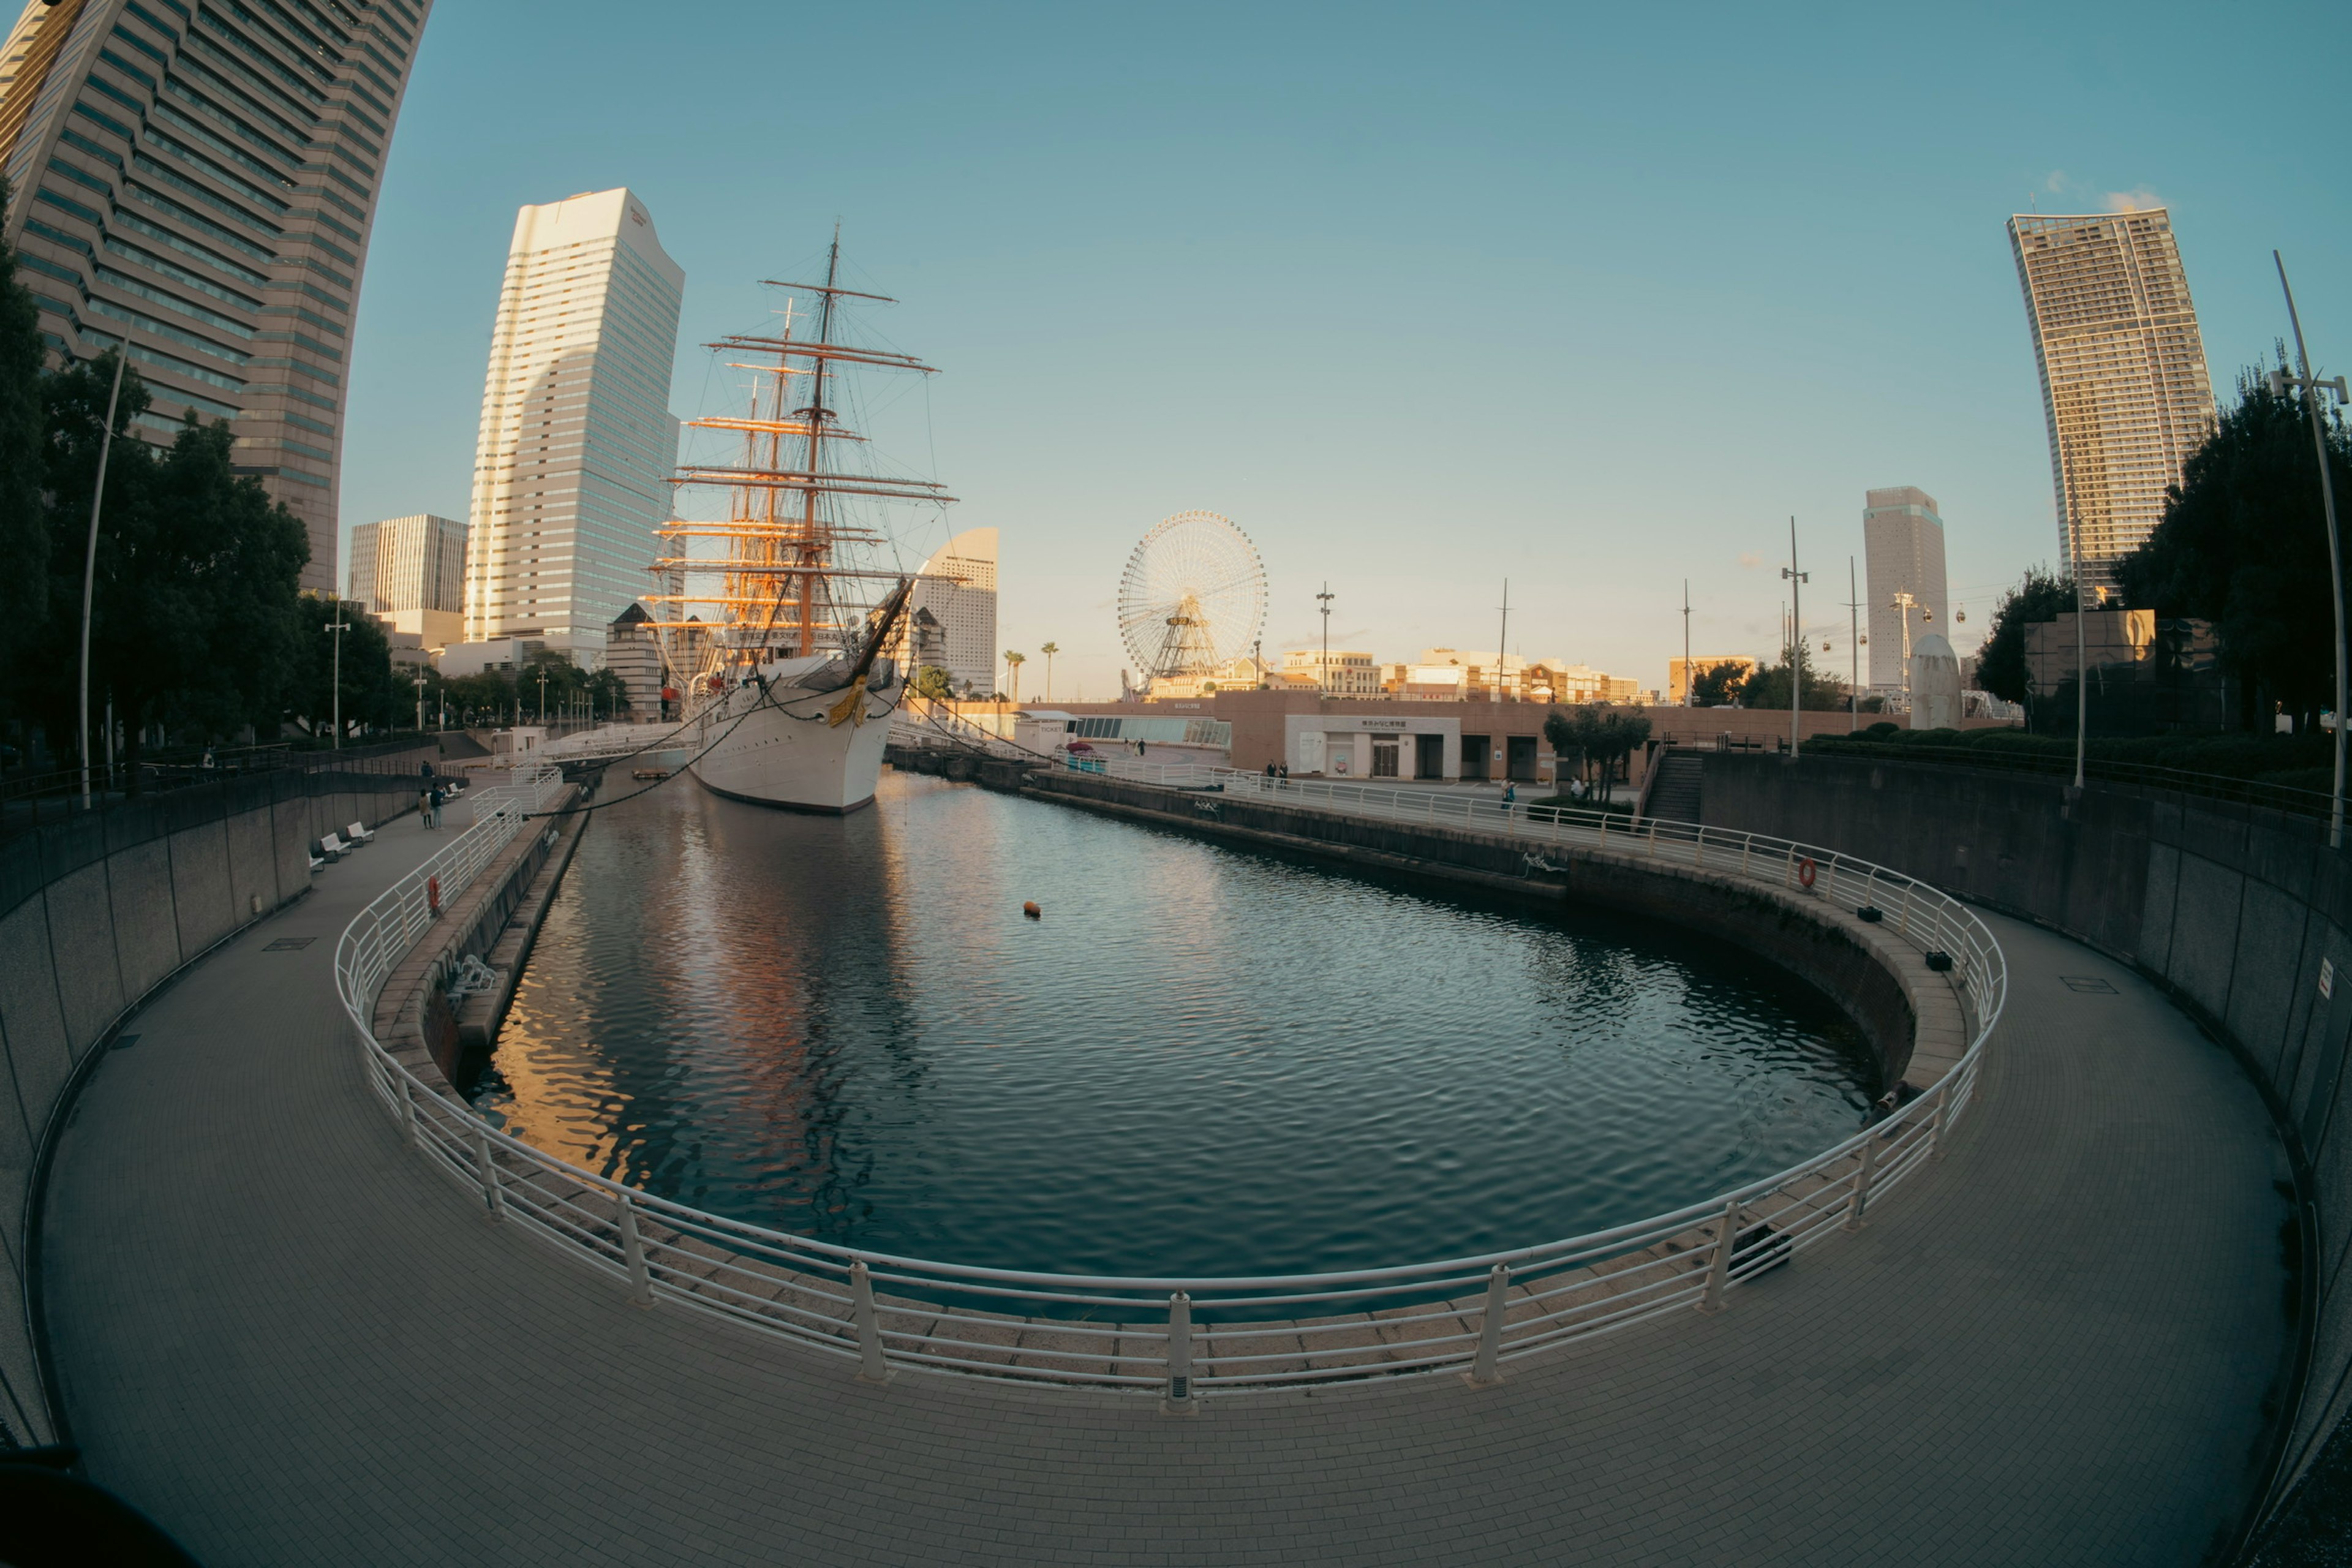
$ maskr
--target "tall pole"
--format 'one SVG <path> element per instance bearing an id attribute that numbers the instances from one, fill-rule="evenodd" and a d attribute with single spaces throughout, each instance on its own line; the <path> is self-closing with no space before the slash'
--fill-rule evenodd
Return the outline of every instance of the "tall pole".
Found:
<path id="1" fill-rule="evenodd" d="M 1688 581 L 1685 577 L 1684 584 L 1684 601 L 1682 615 L 1685 624 L 1685 656 L 1683 663 L 1684 705 L 1686 709 L 1693 707 L 1694 673 L 1691 667 L 1690 619 L 1691 610 L 1688 595 Z"/>
<path id="2" fill-rule="evenodd" d="M 1803 636 L 1801 628 L 1801 584 L 1809 580 L 1808 574 L 1798 570 L 1798 551 L 1795 521 L 1792 514 L 1790 520 L 1791 558 L 1789 567 L 1783 569 L 1782 576 L 1790 581 L 1791 592 L 1791 611 L 1790 624 L 1789 664 L 1791 684 L 1790 734 L 1790 752 L 1793 759 L 1800 746 L 1800 718 L 1801 708 L 1801 676 L 1803 658 Z"/>
<path id="3" fill-rule="evenodd" d="M 1328 621 L 1330 614 L 1330 605 L 1335 596 L 1328 589 L 1328 579 L 1318 595 L 1322 620 L 1322 650 L 1321 662 L 1318 671 L 1318 698 L 1328 690 Z"/>
<path id="4" fill-rule="evenodd" d="M 2330 820 L 2330 847 L 2341 847 L 2347 763 L 2347 656 L 2341 553 L 2327 449 L 2318 405 L 2319 386 L 2315 383 L 2294 302 L 2278 251 L 2273 254 L 2285 297 L 2296 346 L 2299 376 L 2318 462 L 2330 560 L 2335 615 L 2335 677 L 2334 769 Z"/>
<path id="5" fill-rule="evenodd" d="M 2077 737 L 2074 788 L 2079 792 L 2084 784 L 2087 727 L 2087 671 L 2084 598 L 2082 565 L 2078 549 L 2075 563 L 2075 616 L 2077 631 Z"/>
<path id="6" fill-rule="evenodd" d="M 334 620 L 327 629 L 333 640 L 331 716 L 333 730 L 332 749 L 340 750 L 341 739 L 340 718 L 340 658 L 342 635 L 349 629 L 343 619 L 341 612 L 342 602 L 338 595 L 334 602 Z"/>
<path id="7" fill-rule="evenodd" d="M 129 344 L 127 340 L 117 352 L 117 362 L 101 439 L 101 450 L 95 484 L 86 556 L 80 639 L 79 712 L 82 803 L 86 811 L 90 805 L 89 683 L 89 654 L 94 592 L 94 569 L 101 505 L 120 391 L 125 368 Z"/>
<path id="8" fill-rule="evenodd" d="M 1501 611 L 1501 626 L 1498 636 L 1498 656 L 1495 677 L 1496 700 L 1500 701 L 1503 696 L 1507 642 L 1508 599 L 1508 584 L 1507 577 L 1504 581 Z"/>
<path id="9" fill-rule="evenodd" d="M 1859 670 L 1858 651 L 1860 644 L 1858 626 L 1859 604 L 1853 556 L 1849 557 L 1850 661 L 1850 734 L 1858 729 Z"/>

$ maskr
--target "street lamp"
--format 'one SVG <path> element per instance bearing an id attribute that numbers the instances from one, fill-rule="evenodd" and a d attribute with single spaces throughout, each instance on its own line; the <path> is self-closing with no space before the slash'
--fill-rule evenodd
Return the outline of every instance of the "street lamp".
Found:
<path id="1" fill-rule="evenodd" d="M 537 678 L 540 689 L 539 712 L 540 724 L 543 728 L 546 722 L 545 707 L 545 693 L 548 678 L 547 672 L 543 667 L 540 671 Z"/>
<path id="2" fill-rule="evenodd" d="M 1790 637 L 1788 653 L 1791 683 L 1791 724 L 1790 751 L 1792 758 L 1797 754 L 1800 744 L 1800 716 L 1801 705 L 1801 673 L 1803 641 L 1801 629 L 1801 584 L 1809 580 L 1809 574 L 1797 570 L 1798 556 L 1795 521 L 1792 515 L 1790 521 L 1791 560 L 1790 565 L 1781 569 L 1780 576 L 1791 584 L 1791 603 Z"/>
<path id="3" fill-rule="evenodd" d="M 1322 619 L 1322 647 L 1321 663 L 1318 668 L 1318 697 L 1328 690 L 1328 623 L 1331 604 L 1335 596 L 1328 589 L 1327 579 L 1322 589 L 1316 596 L 1319 602 Z"/>
<path id="4" fill-rule="evenodd" d="M 2341 847 L 2347 760 L 2347 664 L 2341 555 L 2327 447 L 2319 412 L 2319 391 L 2333 390 L 2339 405 L 2351 400 L 2344 375 L 2326 381 L 2314 379 L 2292 293 L 2279 252 L 2273 251 L 2296 343 L 2297 374 L 2274 370 L 2269 377 L 2273 395 L 2283 398 L 2290 385 L 2302 393 L 2318 461 L 2334 593 L 2336 696 L 2334 707 L 2334 763 L 2329 836 L 2330 847 Z"/>
<path id="5" fill-rule="evenodd" d="M 93 597 L 95 558 L 103 491 L 109 460 L 118 400 L 130 345 L 126 339 L 120 348 L 101 440 L 101 447 L 94 491 L 86 557 L 79 662 L 79 732 L 81 757 L 81 794 L 85 811 L 90 805 L 89 685 L 89 653 Z"/>
<path id="6" fill-rule="evenodd" d="M 333 638 L 331 714 L 333 730 L 333 749 L 340 750 L 341 738 L 340 720 L 340 671 L 341 649 L 344 633 L 352 629 L 342 616 L 342 602 L 339 595 L 334 599 L 334 621 L 323 630 Z"/>

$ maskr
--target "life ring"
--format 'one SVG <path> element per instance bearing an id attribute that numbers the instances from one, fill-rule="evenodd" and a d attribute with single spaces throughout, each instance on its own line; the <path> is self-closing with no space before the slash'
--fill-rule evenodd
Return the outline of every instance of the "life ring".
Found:
<path id="1" fill-rule="evenodd" d="M 1817 873 L 1816 862 L 1810 858 L 1800 858 L 1797 868 L 1797 876 L 1801 886 L 1809 889 L 1814 886 Z"/>
<path id="2" fill-rule="evenodd" d="M 441 911 L 441 901 L 437 876 L 428 877 L 426 889 L 430 911 L 436 919 Z"/>

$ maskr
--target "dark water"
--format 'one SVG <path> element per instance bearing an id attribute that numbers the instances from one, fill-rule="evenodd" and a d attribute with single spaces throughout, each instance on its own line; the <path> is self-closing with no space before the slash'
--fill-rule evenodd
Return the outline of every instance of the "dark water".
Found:
<path id="1" fill-rule="evenodd" d="M 1874 1086 L 1864 1042 L 1827 999 L 1737 952 L 1623 917 L 1571 917 L 1365 879 L 966 786 L 886 772 L 877 806 L 846 820 L 796 816 L 714 799 L 685 779 L 597 816 L 551 909 L 477 1102 L 529 1142 L 593 1170 L 721 1214 L 881 1251 L 1043 1270 L 1202 1274 L 1325 1269 L 1433 1258 L 1548 1240 L 1666 1210 L 1790 1164 L 1853 1129 Z"/>

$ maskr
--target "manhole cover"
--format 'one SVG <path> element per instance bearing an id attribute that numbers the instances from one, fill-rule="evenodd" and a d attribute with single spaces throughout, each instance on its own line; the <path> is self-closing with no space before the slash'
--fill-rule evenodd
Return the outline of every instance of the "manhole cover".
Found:
<path id="1" fill-rule="evenodd" d="M 2114 994 L 2118 994 L 2116 987 L 2106 980 L 2095 977 L 2061 975 L 2062 982 L 2073 992 Z"/>
<path id="2" fill-rule="evenodd" d="M 267 943 L 263 951 L 269 952 L 301 950 L 315 941 L 315 937 L 306 936 L 302 937 L 282 937 Z"/>

